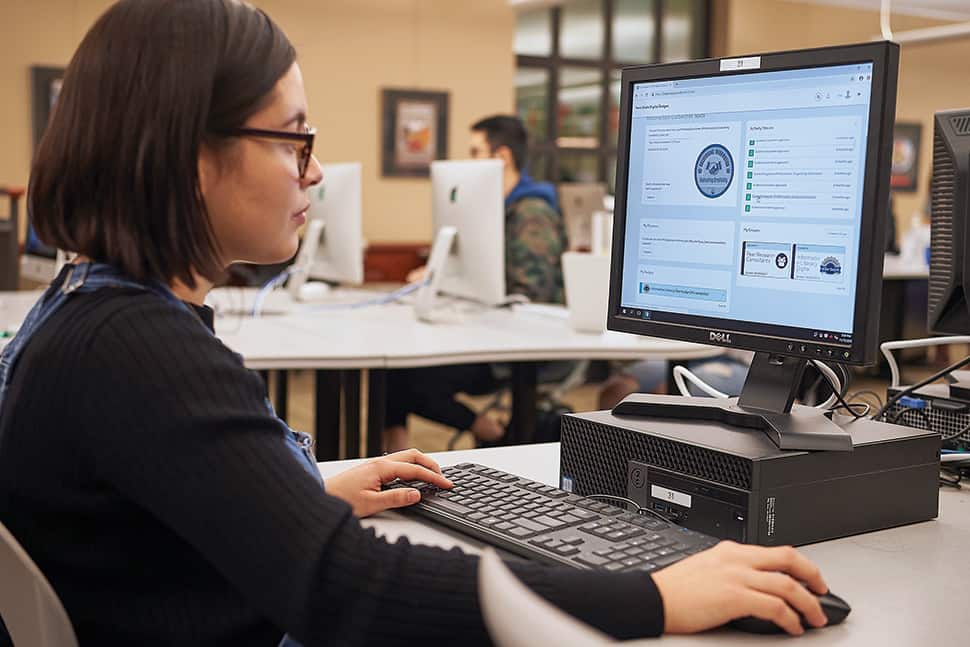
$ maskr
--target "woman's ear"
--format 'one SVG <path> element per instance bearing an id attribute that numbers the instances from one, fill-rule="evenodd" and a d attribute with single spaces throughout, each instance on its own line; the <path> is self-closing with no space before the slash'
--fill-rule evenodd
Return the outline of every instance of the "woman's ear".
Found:
<path id="1" fill-rule="evenodd" d="M 205 144 L 201 144 L 199 152 L 197 171 L 200 191 L 202 194 L 203 198 L 211 191 L 212 185 L 216 178 L 218 173 L 216 154 L 214 150 Z"/>

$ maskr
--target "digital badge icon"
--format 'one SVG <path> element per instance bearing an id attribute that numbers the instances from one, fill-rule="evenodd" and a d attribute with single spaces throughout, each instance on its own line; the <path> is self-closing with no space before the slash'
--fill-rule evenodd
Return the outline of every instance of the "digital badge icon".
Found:
<path id="1" fill-rule="evenodd" d="M 695 183 L 701 194 L 708 198 L 717 198 L 724 194 L 730 186 L 734 176 L 734 164 L 732 156 L 726 147 L 720 144 L 712 144 L 703 149 L 697 159 L 695 166 Z"/>

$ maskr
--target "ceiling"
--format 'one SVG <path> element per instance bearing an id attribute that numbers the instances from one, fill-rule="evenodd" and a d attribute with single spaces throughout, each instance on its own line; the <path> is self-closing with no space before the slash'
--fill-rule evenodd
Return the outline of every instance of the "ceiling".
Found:
<path id="1" fill-rule="evenodd" d="M 966 0 L 891 0 L 891 13 L 900 14 L 947 21 L 970 21 L 970 1 Z M 882 0 L 787 0 L 791 2 L 838 6 L 844 8 L 854 8 L 879 12 Z"/>
<path id="2" fill-rule="evenodd" d="M 970 0 L 891 0 L 892 13 L 916 16 L 933 19 L 948 21 L 970 21 Z M 879 12 L 881 0 L 787 0 L 791 2 L 797 2 L 813 4 L 824 4 L 848 8 L 855 8 Z M 547 5 L 562 4 L 562 0 L 508 0 L 508 4 L 518 9 Z"/>

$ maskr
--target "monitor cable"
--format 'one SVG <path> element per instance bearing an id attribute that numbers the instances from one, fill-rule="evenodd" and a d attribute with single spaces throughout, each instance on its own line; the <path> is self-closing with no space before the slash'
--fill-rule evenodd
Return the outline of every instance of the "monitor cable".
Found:
<path id="1" fill-rule="evenodd" d="M 970 356 L 967 357 L 937 372 L 925 379 L 898 392 L 887 400 L 886 404 L 872 417 L 876 420 L 881 420 L 889 410 L 902 398 L 911 394 L 923 387 L 965 366 L 970 365 Z"/>

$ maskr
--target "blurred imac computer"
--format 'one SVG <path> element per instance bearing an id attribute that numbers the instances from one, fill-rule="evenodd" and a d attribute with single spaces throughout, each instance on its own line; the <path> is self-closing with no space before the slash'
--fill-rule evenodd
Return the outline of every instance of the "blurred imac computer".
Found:
<path id="1" fill-rule="evenodd" d="M 308 191 L 310 205 L 307 224 L 302 243 L 293 266 L 287 288 L 294 299 L 309 300 L 326 292 L 328 284 L 323 281 L 341 284 L 363 284 L 363 254 L 361 163 L 322 164 L 323 181 Z"/>
<path id="2" fill-rule="evenodd" d="M 613 330 L 755 351 L 741 397 L 726 399 L 633 395 L 617 405 L 613 414 L 716 421 L 764 431 L 780 449 L 852 450 L 850 435 L 818 409 L 792 404 L 807 361 L 863 365 L 875 361 L 899 53 L 897 44 L 883 42 L 736 58 L 623 69 L 608 327 Z"/>
<path id="3" fill-rule="evenodd" d="M 460 297 L 490 305 L 498 305 L 506 300 L 503 169 L 501 160 L 484 160 L 436 161 L 431 163 L 433 225 L 436 235 L 427 267 L 429 283 L 416 296 L 416 309 L 419 317 L 425 317 L 430 311 L 437 292 Z"/>
<path id="4" fill-rule="evenodd" d="M 561 183 L 559 187 L 559 202 L 567 232 L 570 251 L 589 251 L 592 247 L 592 224 L 593 214 L 604 210 L 604 199 L 606 195 L 606 188 L 604 183 Z"/>
<path id="5" fill-rule="evenodd" d="M 27 238 L 25 242 L 24 252 L 20 259 L 20 274 L 23 278 L 40 283 L 47 284 L 53 280 L 58 270 L 64 262 L 64 255 L 56 249 L 45 244 L 38 239 L 32 226 L 28 220 Z"/>
<path id="6" fill-rule="evenodd" d="M 934 119 L 934 142 L 933 173 L 931 185 L 931 226 L 928 328 L 932 333 L 970 336 L 970 225 L 970 108 L 962 110 L 938 112 Z"/>

